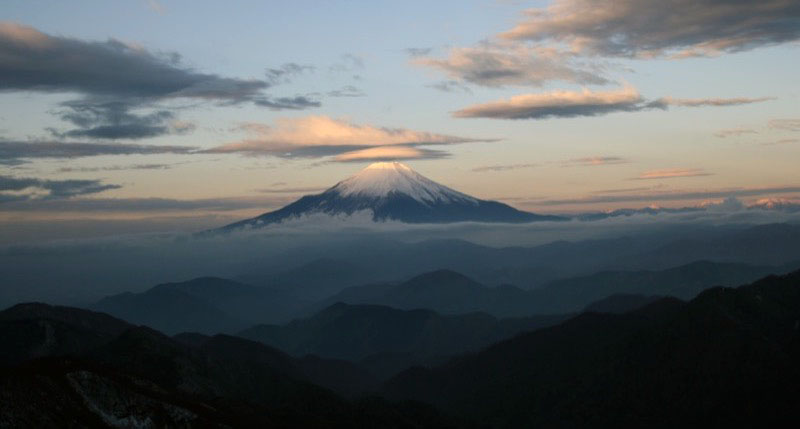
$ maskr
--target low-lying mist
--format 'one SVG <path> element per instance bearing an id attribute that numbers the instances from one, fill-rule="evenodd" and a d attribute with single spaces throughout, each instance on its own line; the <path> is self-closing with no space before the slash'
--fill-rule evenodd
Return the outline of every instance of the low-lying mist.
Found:
<path id="1" fill-rule="evenodd" d="M 674 240 L 710 238 L 758 224 L 800 222 L 800 214 L 752 209 L 729 209 L 713 207 L 705 210 L 680 213 L 637 214 L 590 221 L 539 222 L 524 224 L 495 224 L 463 223 L 440 225 L 412 225 L 393 222 L 373 223 L 367 214 L 347 218 L 311 217 L 256 230 L 222 234 L 161 233 L 157 234 L 133 234 L 95 239 L 53 241 L 43 244 L 16 244 L 0 248 L 0 308 L 22 301 L 38 301 L 76 305 L 85 305 L 107 295 L 128 291 L 141 291 L 161 282 L 178 281 L 203 276 L 215 276 L 238 279 L 268 278 L 320 259 L 358 261 L 380 256 L 390 268 L 371 280 L 399 280 L 416 268 L 455 268 L 431 266 L 439 260 L 432 257 L 429 265 L 412 258 L 406 245 L 434 240 L 461 240 L 488 247 L 535 247 L 558 241 L 580 242 L 629 238 L 633 241 L 610 244 L 603 250 L 575 253 L 574 260 L 558 260 L 554 276 L 583 273 L 595 267 L 602 267 L 610 261 L 608 248 L 618 247 L 618 259 L 622 258 L 627 250 L 650 250 Z M 468 273 L 492 285 L 517 278 L 514 273 L 494 276 L 491 272 L 505 267 L 478 267 Z M 442 261 L 457 260 L 462 250 L 430 250 L 431 254 L 449 258 Z M 538 260 L 530 260 L 529 265 L 536 266 Z M 547 253 L 543 250 L 530 257 Z"/>

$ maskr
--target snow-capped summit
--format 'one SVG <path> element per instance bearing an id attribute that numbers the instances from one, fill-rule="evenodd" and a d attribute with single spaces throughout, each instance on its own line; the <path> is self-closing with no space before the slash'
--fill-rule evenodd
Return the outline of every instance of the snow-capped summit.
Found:
<path id="1" fill-rule="evenodd" d="M 255 228 L 316 214 L 335 216 L 350 216 L 357 212 L 370 211 L 375 222 L 391 220 L 409 223 L 445 223 L 466 221 L 519 223 L 541 220 L 564 220 L 560 217 L 541 215 L 520 211 L 500 202 L 477 199 L 437 183 L 421 175 L 406 165 L 398 162 L 377 162 L 319 194 L 306 196 L 278 210 L 228 225 L 222 230 L 233 230 L 241 228 Z"/>
<path id="2" fill-rule="evenodd" d="M 454 202 L 461 201 L 477 204 L 479 200 L 437 183 L 421 175 L 403 163 L 397 162 L 377 162 L 370 165 L 355 175 L 335 185 L 330 191 L 345 197 L 356 196 L 372 198 L 377 197 L 386 197 L 393 192 L 404 194 L 422 203 L 430 203 L 438 201 L 447 202 Z"/>

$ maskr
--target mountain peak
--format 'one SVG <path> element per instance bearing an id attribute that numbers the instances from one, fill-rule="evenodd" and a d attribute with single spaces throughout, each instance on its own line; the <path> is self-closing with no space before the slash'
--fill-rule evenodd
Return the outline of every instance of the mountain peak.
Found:
<path id="1" fill-rule="evenodd" d="M 227 231 L 242 228 L 260 227 L 303 217 L 309 215 L 350 216 L 358 212 L 371 212 L 373 221 L 391 220 L 408 223 L 445 223 L 470 221 L 481 222 L 504 222 L 515 223 L 542 220 L 566 220 L 561 217 L 535 214 L 521 211 L 499 202 L 478 199 L 435 182 L 418 173 L 408 166 L 399 162 L 376 162 L 319 194 L 305 196 L 281 209 L 231 224 L 220 230 Z"/>
<path id="2" fill-rule="evenodd" d="M 477 199 L 437 183 L 423 176 L 401 162 L 376 162 L 365 168 L 355 175 L 339 183 L 328 191 L 347 197 L 353 196 L 379 198 L 386 197 L 391 193 L 397 193 L 406 195 L 421 203 L 444 202 L 465 202 L 476 204 Z"/>
<path id="3" fill-rule="evenodd" d="M 400 162 L 392 161 L 394 162 L 375 162 L 366 167 L 364 170 L 384 170 L 407 171 L 414 171 L 408 166 Z"/>

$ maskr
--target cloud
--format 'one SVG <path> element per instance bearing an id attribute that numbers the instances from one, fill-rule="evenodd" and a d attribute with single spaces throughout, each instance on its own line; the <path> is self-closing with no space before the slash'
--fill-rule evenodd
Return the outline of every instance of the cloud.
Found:
<path id="1" fill-rule="evenodd" d="M 731 98 L 701 98 L 689 99 L 683 98 L 663 97 L 651 103 L 652 107 L 669 106 L 700 107 L 707 106 L 730 106 L 757 103 L 776 99 L 774 97 L 763 97 L 749 98 L 745 97 Z"/>
<path id="2" fill-rule="evenodd" d="M 257 192 L 269 194 L 280 194 L 317 193 L 327 189 L 323 187 L 273 187 L 275 188 L 258 189 Z"/>
<path id="3" fill-rule="evenodd" d="M 337 155 L 357 150 L 387 146 L 396 146 L 442 145 L 475 142 L 486 142 L 495 140 L 469 138 L 398 128 L 377 127 L 369 125 L 359 125 L 325 116 L 310 116 L 299 118 L 285 118 L 276 120 L 275 127 L 268 127 L 261 124 L 246 124 L 242 128 L 251 133 L 252 137 L 207 150 L 206 153 L 242 153 L 248 155 L 269 155 L 285 157 L 307 157 L 311 158 Z"/>
<path id="4" fill-rule="evenodd" d="M 721 138 L 726 138 L 732 136 L 740 136 L 746 134 L 755 134 L 759 133 L 756 130 L 744 128 L 734 128 L 732 129 L 724 129 L 714 133 L 715 136 Z"/>
<path id="5" fill-rule="evenodd" d="M 199 73 L 180 65 L 180 55 L 173 53 L 152 53 L 142 47 L 113 39 L 103 42 L 92 42 L 45 34 L 34 28 L 10 22 L 1 22 L 0 27 L 0 91 L 76 92 L 96 96 L 105 96 L 156 99 L 181 97 L 235 101 L 247 101 L 257 96 L 261 91 L 269 86 L 265 81 L 228 78 L 212 74 Z"/>
<path id="6" fill-rule="evenodd" d="M 339 56 L 340 60 L 329 67 L 329 71 L 335 73 L 345 73 L 354 71 L 359 70 L 364 68 L 364 64 L 363 60 L 361 56 L 350 53 L 346 53 Z"/>
<path id="7" fill-rule="evenodd" d="M 407 48 L 403 50 L 410 56 L 413 57 L 417 57 L 426 56 L 430 54 L 433 50 L 432 48 L 429 47 L 425 48 Z"/>
<path id="8" fill-rule="evenodd" d="M 286 63 L 276 68 L 267 68 L 265 71 L 267 82 L 271 85 L 290 83 L 292 79 L 307 72 L 312 72 L 317 69 L 311 65 L 303 65 L 295 63 Z"/>
<path id="9" fill-rule="evenodd" d="M 174 111 L 157 105 L 176 100 L 186 99 L 229 104 L 248 102 L 278 110 L 318 107 L 320 103 L 303 97 L 274 99 L 263 92 L 273 84 L 268 80 L 230 78 L 208 73 L 201 73 L 183 65 L 179 53 L 152 52 L 141 46 L 112 39 L 99 42 L 49 35 L 30 27 L 11 22 L 0 22 L 0 91 L 32 91 L 46 93 L 78 93 L 80 98 L 62 103 L 55 115 L 78 128 L 70 130 L 53 132 L 68 137 L 111 139 L 140 139 L 181 131 L 168 125 L 174 118 Z M 284 65 L 278 72 L 291 75 L 297 65 Z M 268 73 L 267 78 L 280 79 L 277 75 Z"/>
<path id="10" fill-rule="evenodd" d="M 446 80 L 427 85 L 425 86 L 444 92 L 457 92 L 472 93 L 472 90 L 466 85 L 459 81 L 455 80 Z"/>
<path id="11" fill-rule="evenodd" d="M 481 166 L 473 168 L 471 171 L 476 172 L 487 172 L 491 171 L 494 172 L 521 169 L 540 167 L 540 164 L 530 163 L 525 163 L 523 164 L 515 164 L 495 165 Z"/>
<path id="12" fill-rule="evenodd" d="M 627 87 L 616 91 L 594 92 L 585 89 L 581 92 L 563 91 L 555 91 L 537 94 L 529 94 L 514 96 L 509 99 L 471 106 L 453 113 L 454 117 L 464 118 L 529 119 L 542 119 L 552 117 L 567 117 L 592 116 L 621 111 L 636 111 L 645 108 L 644 100 L 635 89 Z"/>
<path id="13" fill-rule="evenodd" d="M 525 18 L 515 27 L 500 36 L 506 39 L 558 43 L 577 53 L 607 56 L 646 58 L 669 56 L 677 58 L 696 56 L 711 56 L 723 53 L 743 51 L 765 46 L 800 40 L 800 4 L 795 0 L 730 1 L 710 0 L 556 0 L 547 7 L 530 9 L 525 12 Z"/>
<path id="14" fill-rule="evenodd" d="M 770 97 L 748 98 L 736 98 L 680 99 L 666 97 L 651 101 L 645 100 L 633 87 L 625 87 L 618 90 L 594 92 L 584 88 L 581 92 L 556 90 L 550 92 L 518 95 L 511 98 L 483 104 L 474 105 L 454 112 L 452 116 L 462 118 L 527 119 L 543 119 L 557 117 L 561 118 L 603 115 L 616 112 L 631 112 L 655 109 L 666 109 L 672 106 L 692 107 L 709 106 L 729 106 L 760 102 L 771 99 Z"/>
<path id="15" fill-rule="evenodd" d="M 6 141 L 0 140 L 0 164 L 18 163 L 22 160 L 45 158 L 74 158 L 107 155 L 129 155 L 136 154 L 140 155 L 155 154 L 189 154 L 195 151 L 196 147 L 111 143 L 91 143 L 77 142 L 73 143 L 54 141 L 25 142 L 21 141 Z"/>
<path id="16" fill-rule="evenodd" d="M 518 45 L 496 45 L 485 43 L 476 47 L 453 48 L 446 59 L 426 57 L 418 57 L 411 60 L 414 64 L 440 69 L 453 80 L 469 82 L 478 85 L 490 87 L 500 87 L 508 85 L 523 86 L 541 86 L 546 82 L 556 80 L 582 84 L 604 84 L 610 82 L 602 76 L 598 67 L 580 67 L 572 62 L 570 56 L 549 48 Z"/>
<path id="17" fill-rule="evenodd" d="M 149 9 L 157 13 L 158 14 L 163 16 L 166 12 L 165 7 L 159 1 L 155 0 L 147 0 L 147 5 Z"/>
<path id="18" fill-rule="evenodd" d="M 362 97 L 366 95 L 362 90 L 354 86 L 350 85 L 346 85 L 341 88 L 336 90 L 329 91 L 326 95 L 333 97 Z"/>
<path id="19" fill-rule="evenodd" d="M 792 138 L 788 139 L 782 139 L 770 142 L 761 143 L 761 145 L 772 146 L 770 145 L 775 145 L 792 144 L 800 142 L 800 139 L 795 138 Z"/>
<path id="20" fill-rule="evenodd" d="M 337 162 L 367 162 L 416 159 L 438 159 L 448 157 L 449 153 L 443 151 L 421 148 L 405 146 L 382 146 L 347 152 L 336 156 L 332 159 Z"/>
<path id="21" fill-rule="evenodd" d="M 620 164 L 630 162 L 626 159 L 621 157 L 611 156 L 596 156 L 592 157 L 586 157 L 570 159 L 562 162 L 562 166 L 596 166 L 614 164 Z"/>
<path id="22" fill-rule="evenodd" d="M 787 131 L 800 131 L 800 119 L 773 119 L 768 122 L 768 127 L 772 129 L 782 130 Z"/>
<path id="23" fill-rule="evenodd" d="M 0 212 L 49 212 L 53 213 L 74 212 L 108 212 L 131 213 L 163 212 L 182 211 L 190 212 L 203 211 L 233 211 L 245 209 L 271 208 L 290 202 L 293 197 L 289 196 L 273 197 L 261 196 L 263 197 L 241 197 L 197 199 L 189 200 L 158 198 L 107 198 L 65 199 L 29 199 L 10 202 L 0 205 Z"/>
<path id="24" fill-rule="evenodd" d="M 259 106 L 269 108 L 272 110 L 302 110 L 321 106 L 320 102 L 308 96 L 283 97 L 273 98 L 264 96 L 254 100 L 253 103 Z"/>
<path id="25" fill-rule="evenodd" d="M 142 170 L 163 170 L 170 169 L 176 164 L 135 164 L 131 165 L 123 166 L 118 165 L 105 167 L 63 167 L 56 170 L 60 173 L 70 173 L 79 172 L 84 173 L 89 172 L 112 171 Z"/>
<path id="26" fill-rule="evenodd" d="M 646 171 L 642 173 L 634 179 L 638 180 L 661 179 L 687 177 L 691 177 L 708 176 L 712 174 L 701 169 L 693 168 L 673 168 L 671 169 L 662 169 Z"/>
<path id="27" fill-rule="evenodd" d="M 762 196 L 800 192 L 800 186 L 782 186 L 780 187 L 750 188 L 734 188 L 710 190 L 701 190 L 645 193 L 641 194 L 619 194 L 597 195 L 582 198 L 545 200 L 537 201 L 537 204 L 548 206 L 583 204 L 634 202 L 673 201 L 719 198 Z"/>
<path id="28" fill-rule="evenodd" d="M 108 190 L 121 188 L 121 185 L 105 184 L 98 180 L 47 180 L 35 178 L 24 178 L 0 175 L 0 202 L 33 200 L 31 199 L 57 199 L 70 198 L 75 196 L 93 194 Z"/>

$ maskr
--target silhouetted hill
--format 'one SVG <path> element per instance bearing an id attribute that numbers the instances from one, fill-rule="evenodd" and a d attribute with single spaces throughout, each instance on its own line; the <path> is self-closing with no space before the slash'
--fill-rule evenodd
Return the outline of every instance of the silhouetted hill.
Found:
<path id="1" fill-rule="evenodd" d="M 301 266 L 280 272 L 267 279 L 260 279 L 256 276 L 253 280 L 272 285 L 276 288 L 313 300 L 322 299 L 335 293 L 346 287 L 369 281 L 376 273 L 362 266 L 346 261 L 325 258 L 321 258 L 310 262 Z M 249 279 L 245 275 L 243 279 Z"/>
<path id="2" fill-rule="evenodd" d="M 103 344 L 133 326 L 102 313 L 66 307 L 49 305 L 38 303 L 19 304 L 0 312 L 0 336 L 2 343 L 0 350 L 0 365 L 15 365 L 34 358 L 57 355 L 82 354 Z"/>
<path id="3" fill-rule="evenodd" d="M 184 282 L 160 284 L 142 293 L 124 293 L 104 298 L 90 307 L 95 310 L 102 311 L 136 324 L 146 325 L 169 334 L 188 331 L 207 333 L 234 332 L 254 323 L 275 322 L 285 321 L 307 303 L 294 299 L 288 294 L 278 290 L 252 286 L 221 278 L 203 277 Z"/>
<path id="4" fill-rule="evenodd" d="M 362 363 L 380 377 L 386 376 L 415 364 L 441 362 L 446 357 L 478 349 L 526 330 L 531 330 L 563 321 L 567 316 L 544 316 L 515 319 L 497 319 L 485 313 L 479 313 L 445 316 L 430 310 L 400 310 L 384 306 L 372 305 L 351 305 L 337 303 L 306 319 L 296 320 L 284 326 L 260 325 L 241 332 L 239 336 L 255 340 L 299 356 L 310 354 Z"/>
<path id="5" fill-rule="evenodd" d="M 711 238 L 688 238 L 677 239 L 625 261 L 617 261 L 619 266 L 630 268 L 659 269 L 679 265 L 698 260 L 708 260 L 718 262 L 733 262 L 757 265 L 779 265 L 793 263 L 800 260 L 800 225 L 781 223 L 754 226 Z"/>
<path id="6" fill-rule="evenodd" d="M 662 299 L 664 297 L 656 296 L 649 296 L 630 294 L 614 294 L 586 306 L 584 312 L 604 313 L 623 314 L 640 308 Z"/>
<path id="7" fill-rule="evenodd" d="M 562 313 L 578 311 L 590 303 L 615 294 L 630 294 L 672 296 L 684 299 L 691 299 L 704 290 L 713 286 L 732 286 L 750 282 L 770 274 L 786 272 L 786 268 L 770 266 L 753 266 L 744 264 L 699 261 L 688 264 L 659 271 L 605 271 L 586 276 L 555 281 L 531 292 L 536 296 L 533 312 L 545 312 L 543 311 Z"/>
<path id="8" fill-rule="evenodd" d="M 337 302 L 353 304 L 376 304 L 401 309 L 427 308 L 444 314 L 456 314 L 472 312 L 485 312 L 498 317 L 520 317 L 538 314 L 561 314 L 578 313 L 591 303 L 619 294 L 654 296 L 673 296 L 683 299 L 690 299 L 709 287 L 718 286 L 730 286 L 753 281 L 768 274 L 785 272 L 785 267 L 755 266 L 740 264 L 700 261 L 660 271 L 605 271 L 586 276 L 554 281 L 534 290 L 524 290 L 511 286 L 486 287 L 458 273 L 448 270 L 439 270 L 417 276 L 407 281 L 396 284 L 386 283 L 350 287 L 316 305 L 318 309 Z"/>
<path id="9" fill-rule="evenodd" d="M 474 312 L 484 312 L 500 317 L 528 316 L 535 313 L 530 310 L 528 292 L 512 286 L 502 286 L 491 288 L 482 285 L 461 274 L 448 270 L 438 270 L 416 276 L 409 280 L 396 285 L 371 285 L 348 288 L 324 301 L 322 305 L 337 302 L 353 304 L 374 304 L 387 306 L 399 309 L 430 309 L 443 314 L 460 314 Z"/>
<path id="10" fill-rule="evenodd" d="M 481 352 L 455 359 L 440 367 L 410 369 L 388 382 L 385 389 L 390 397 L 422 400 L 479 423 L 497 427 L 679 427 L 684 426 L 737 427 L 774 426 L 797 417 L 800 394 L 800 330 L 800 275 L 799 271 L 785 276 L 770 276 L 742 288 L 711 288 L 687 303 L 670 298 L 662 299 L 639 310 L 621 315 L 585 313 L 560 325 L 521 335 L 488 348 Z"/>
<path id="11" fill-rule="evenodd" d="M 22 323 L 41 328 L 21 344 L 11 341 L 3 343 L 4 356 L 23 356 L 37 343 L 41 352 L 27 358 L 0 362 L 0 412 L 3 427 L 105 427 L 112 426 L 221 427 L 394 427 L 447 426 L 432 408 L 410 404 L 393 404 L 377 399 L 346 400 L 316 383 L 350 393 L 371 383 L 368 375 L 349 363 L 316 358 L 296 359 L 262 344 L 243 339 L 221 335 L 210 337 L 191 335 L 193 345 L 187 345 L 146 327 L 133 327 L 113 318 L 84 310 L 60 308 L 37 304 L 15 307 L 0 313 L 0 331 L 7 334 Z M 69 347 L 49 347 L 50 343 Z"/>

